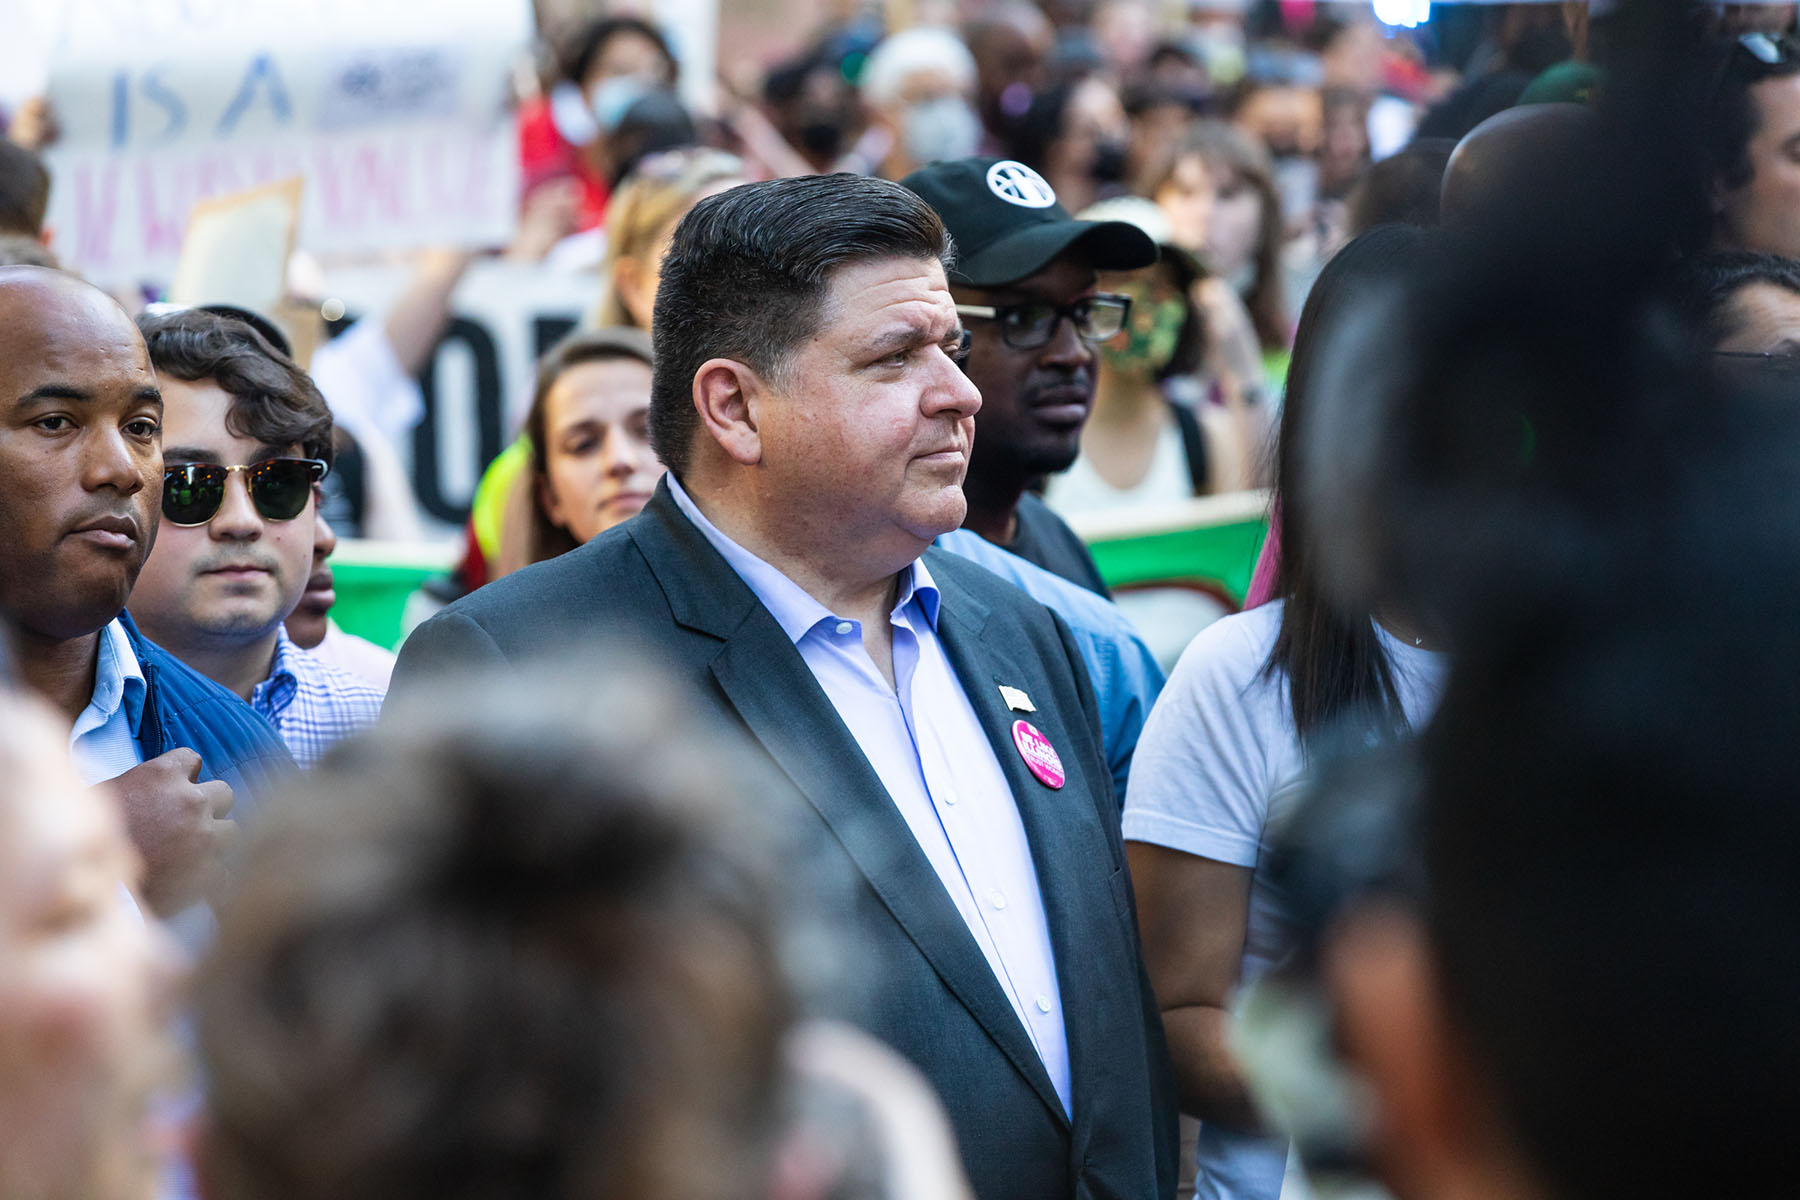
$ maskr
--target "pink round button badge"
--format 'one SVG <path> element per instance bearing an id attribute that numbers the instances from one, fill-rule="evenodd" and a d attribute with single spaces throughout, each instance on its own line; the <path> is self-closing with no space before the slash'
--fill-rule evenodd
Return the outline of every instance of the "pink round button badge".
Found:
<path id="1" fill-rule="evenodd" d="M 1066 779 L 1060 758 L 1049 740 L 1031 724 L 1021 719 L 1012 725 L 1012 736 L 1015 746 L 1032 774 L 1041 782 L 1054 789 L 1063 788 Z"/>

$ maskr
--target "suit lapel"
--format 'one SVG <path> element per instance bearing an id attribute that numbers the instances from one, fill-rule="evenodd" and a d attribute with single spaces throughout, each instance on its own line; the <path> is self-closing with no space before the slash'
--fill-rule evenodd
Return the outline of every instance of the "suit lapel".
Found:
<path id="1" fill-rule="evenodd" d="M 963 1004 L 1059 1118 L 1064 1112 L 1043 1065 L 975 940 L 879 778 L 792 642 L 745 584 L 680 511 L 664 482 L 631 529 L 678 622 L 722 640 L 709 666 L 714 679 L 746 727 L 819 814 L 880 899 L 951 993 Z"/>

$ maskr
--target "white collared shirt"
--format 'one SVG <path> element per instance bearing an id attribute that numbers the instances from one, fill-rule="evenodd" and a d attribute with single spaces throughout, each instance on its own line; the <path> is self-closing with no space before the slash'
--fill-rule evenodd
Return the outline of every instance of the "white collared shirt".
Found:
<path id="1" fill-rule="evenodd" d="M 115 618 L 100 631 L 93 696 L 72 725 L 68 750 L 81 781 L 90 786 L 120 776 L 143 761 L 135 733 L 141 721 L 147 692 L 144 674 L 120 619 Z"/>
<path id="2" fill-rule="evenodd" d="M 733 541 L 707 519 L 671 474 L 669 487 L 676 503 L 769 611 L 793 643 L 868 760 L 948 893 L 1042 1060 L 1066 1112 L 1072 1112 L 1069 1057 L 1054 955 L 1030 847 L 1005 773 L 936 635 L 940 595 L 924 564 L 915 560 L 903 573 L 891 617 L 895 686 L 891 689 L 863 645 L 860 622 L 838 617 L 781 572 Z"/>

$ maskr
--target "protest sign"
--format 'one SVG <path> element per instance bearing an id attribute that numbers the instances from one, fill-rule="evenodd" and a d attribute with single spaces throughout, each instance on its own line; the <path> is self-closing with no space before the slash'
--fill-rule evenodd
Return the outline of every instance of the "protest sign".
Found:
<path id="1" fill-rule="evenodd" d="M 536 359 L 572 328 L 594 304 L 599 284 L 596 276 L 548 273 L 528 264 L 484 260 L 470 267 L 452 297 L 452 322 L 420 377 L 425 415 L 406 444 L 396 447 L 412 475 L 415 496 L 432 532 L 453 536 L 462 524 L 482 470 L 516 433 L 529 405 Z M 365 315 L 379 317 L 412 278 L 408 267 L 385 267 L 336 270 L 327 275 L 328 297 L 343 304 L 345 323 Z"/>
<path id="2" fill-rule="evenodd" d="M 294 243 L 303 191 L 302 181 L 296 178 L 199 202 L 194 206 L 167 300 L 182 305 L 230 303 L 262 313 L 271 313 L 282 302 L 287 263 Z"/>
<path id="3" fill-rule="evenodd" d="M 352 253 L 429 245 L 490 245 L 507 241 L 517 212 L 517 150 L 506 101 L 509 72 L 531 29 L 528 0 L 68 0 L 52 45 L 49 95 L 62 134 L 48 154 L 54 180 L 49 217 L 63 261 L 97 281 L 112 284 L 168 281 L 192 207 L 198 201 L 296 176 L 306 181 L 298 244 L 321 254 Z"/>
<path id="4" fill-rule="evenodd" d="M 1241 609 L 1267 529 L 1270 495 L 1263 490 L 1195 498 L 1180 504 L 1154 504 L 1072 516 L 1071 527 L 1087 542 L 1100 571 L 1118 603 L 1165 669 L 1172 667 L 1195 634 L 1218 617 Z"/>

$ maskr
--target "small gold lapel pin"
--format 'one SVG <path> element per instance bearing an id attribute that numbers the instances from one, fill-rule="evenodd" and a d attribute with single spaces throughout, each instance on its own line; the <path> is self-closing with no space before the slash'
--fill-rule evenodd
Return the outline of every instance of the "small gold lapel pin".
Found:
<path id="1" fill-rule="evenodd" d="M 1036 707 L 1026 692 L 1003 684 L 998 685 L 998 689 L 1009 710 L 1024 712 L 1036 712 Z"/>

